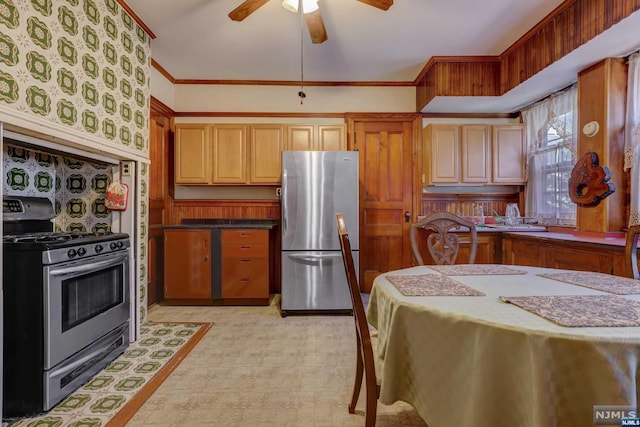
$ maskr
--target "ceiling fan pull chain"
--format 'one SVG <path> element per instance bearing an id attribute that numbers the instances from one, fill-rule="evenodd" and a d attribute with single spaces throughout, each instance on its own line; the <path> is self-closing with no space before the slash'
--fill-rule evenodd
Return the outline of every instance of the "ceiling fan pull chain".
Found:
<path id="1" fill-rule="evenodd" d="M 301 87 L 298 93 L 299 98 L 300 96 L 300 104 L 303 105 L 304 98 L 306 97 L 304 90 L 304 56 L 303 51 L 304 51 L 303 47 L 304 43 L 304 14 L 302 4 L 302 0 L 299 0 L 299 5 L 298 9 L 300 14 L 300 32 L 301 36 L 300 40 L 301 44 L 300 43 L 301 63 Z"/>

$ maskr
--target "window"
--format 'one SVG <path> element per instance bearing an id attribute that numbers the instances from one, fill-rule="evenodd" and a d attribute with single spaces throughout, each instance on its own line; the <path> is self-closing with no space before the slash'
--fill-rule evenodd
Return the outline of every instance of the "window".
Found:
<path id="1" fill-rule="evenodd" d="M 543 101 L 524 111 L 523 115 L 529 143 L 528 150 L 528 166 L 527 209 L 526 216 L 535 217 L 541 223 L 549 225 L 565 225 L 576 226 L 576 205 L 570 200 L 568 183 L 576 158 L 577 91 L 573 88 Z"/>

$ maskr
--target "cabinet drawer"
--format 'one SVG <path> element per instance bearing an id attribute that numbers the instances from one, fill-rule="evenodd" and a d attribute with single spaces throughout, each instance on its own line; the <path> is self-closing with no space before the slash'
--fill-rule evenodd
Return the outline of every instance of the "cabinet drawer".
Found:
<path id="1" fill-rule="evenodd" d="M 268 244 L 268 230 L 258 229 L 235 229 L 233 230 L 227 229 L 222 231 L 222 241 L 223 245 L 230 243 L 239 243 L 237 244 L 251 243 Z"/>
<path id="2" fill-rule="evenodd" d="M 268 265 L 268 260 L 265 258 L 232 258 L 223 260 L 222 273 L 222 298 L 268 298 L 269 294 L 269 285 L 268 278 L 269 274 Z"/>
<path id="3" fill-rule="evenodd" d="M 222 250 L 222 254 L 223 258 L 233 257 L 237 258 L 250 257 L 268 257 L 269 253 L 268 249 L 268 245 L 260 244 L 224 244 Z"/>

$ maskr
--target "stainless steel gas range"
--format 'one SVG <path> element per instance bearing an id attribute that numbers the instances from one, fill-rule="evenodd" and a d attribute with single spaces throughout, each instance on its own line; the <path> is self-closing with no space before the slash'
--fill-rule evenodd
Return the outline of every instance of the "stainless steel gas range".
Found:
<path id="1" fill-rule="evenodd" d="M 3 197 L 4 361 L 3 417 L 14 417 L 47 411 L 101 370 L 129 346 L 129 237 L 125 233 L 54 232 L 51 220 L 55 215 L 51 202 L 45 198 L 19 197 Z"/>

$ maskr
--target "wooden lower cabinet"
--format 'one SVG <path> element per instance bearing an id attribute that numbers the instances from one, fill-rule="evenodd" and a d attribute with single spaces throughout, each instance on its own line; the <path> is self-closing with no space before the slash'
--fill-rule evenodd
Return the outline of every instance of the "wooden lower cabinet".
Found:
<path id="1" fill-rule="evenodd" d="M 269 230 L 245 229 L 230 229 L 222 231 L 222 268 L 221 291 L 223 299 L 259 299 L 268 301 L 269 295 Z"/>
<path id="2" fill-rule="evenodd" d="M 497 264 L 501 263 L 501 256 L 502 254 L 500 233 L 496 232 L 479 232 L 478 237 L 475 264 Z M 427 244 L 427 239 L 430 232 L 425 230 L 419 230 L 418 235 L 418 245 L 425 265 L 434 265 L 435 263 L 429 252 Z M 470 245 L 469 247 L 470 237 L 468 233 L 458 233 L 461 245 L 456 264 L 464 264 L 469 262 Z"/>
<path id="3" fill-rule="evenodd" d="M 174 229 L 176 230 L 164 230 L 164 299 L 188 299 L 192 300 L 212 298 L 211 287 L 211 229 Z"/>
<path id="4" fill-rule="evenodd" d="M 502 240 L 502 259 L 504 264 L 555 268 L 585 271 L 592 271 L 622 276 L 627 276 L 623 246 L 604 245 L 595 243 L 579 242 L 569 240 L 551 239 L 540 236 L 530 236 L 515 233 L 511 234 L 504 234 Z"/>

